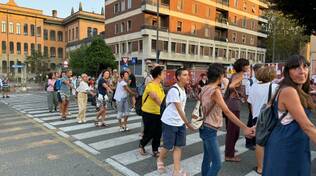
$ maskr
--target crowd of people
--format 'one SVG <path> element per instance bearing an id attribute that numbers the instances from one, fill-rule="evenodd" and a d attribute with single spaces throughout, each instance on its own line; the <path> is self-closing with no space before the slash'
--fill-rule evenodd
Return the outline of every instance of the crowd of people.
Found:
<path id="1" fill-rule="evenodd" d="M 135 76 L 128 68 L 120 73 L 115 70 L 108 69 L 103 71 L 97 79 L 90 78 L 84 73 L 78 77 L 73 77 L 70 70 L 60 73 L 49 74 L 47 93 L 49 112 L 60 110 L 61 120 L 66 120 L 69 114 L 68 110 L 69 102 L 72 96 L 76 97 L 79 109 L 77 119 L 78 123 L 86 123 L 85 114 L 87 110 L 87 104 L 89 97 L 94 97 L 97 112 L 95 121 L 96 127 L 107 127 L 107 110 L 110 106 L 117 111 L 117 116 L 120 132 L 128 131 L 128 115 L 136 109 L 140 108 L 142 119 L 141 138 L 139 142 L 139 154 L 144 155 L 151 153 L 156 158 L 157 170 L 161 173 L 166 172 L 164 162 L 169 151 L 172 151 L 173 161 L 173 176 L 187 175 L 187 171 L 181 168 L 181 159 L 182 149 L 186 144 L 186 130 L 198 131 L 203 145 L 203 160 L 201 168 L 202 176 L 217 176 L 222 166 L 218 141 L 217 132 L 225 125 L 226 130 L 225 147 L 225 162 L 241 162 L 241 158 L 236 155 L 236 143 L 239 138 L 240 128 L 246 138 L 246 147 L 255 152 L 257 163 L 254 169 L 258 174 L 268 176 L 291 175 L 310 175 L 311 169 L 311 159 L 309 139 L 316 144 L 316 127 L 310 122 L 311 110 L 316 107 L 310 93 L 309 65 L 305 58 L 299 55 L 289 57 L 285 66 L 282 79 L 277 79 L 275 68 L 269 66 L 257 64 L 251 67 L 249 61 L 245 59 L 238 59 L 233 65 L 235 72 L 231 77 L 227 78 L 226 69 L 222 64 L 214 63 L 210 65 L 206 73 L 202 75 L 196 91 L 198 92 L 197 98 L 201 103 L 201 111 L 203 115 L 203 125 L 197 129 L 191 124 L 189 114 L 185 111 L 187 96 L 186 86 L 190 83 L 189 71 L 184 68 L 177 69 L 175 75 L 177 82 L 166 91 L 163 85 L 166 74 L 164 66 L 156 64 L 152 65 L 143 81 L 144 90 L 140 95 Z M 256 144 L 256 125 L 262 109 L 266 105 L 272 106 L 275 112 L 273 116 L 279 120 L 264 146 Z M 240 120 L 240 114 L 243 104 L 248 105 L 249 115 L 247 125 Z M 151 140 L 152 152 L 145 151 L 145 147 Z M 137 98 L 141 95 L 141 102 L 138 108 Z"/>

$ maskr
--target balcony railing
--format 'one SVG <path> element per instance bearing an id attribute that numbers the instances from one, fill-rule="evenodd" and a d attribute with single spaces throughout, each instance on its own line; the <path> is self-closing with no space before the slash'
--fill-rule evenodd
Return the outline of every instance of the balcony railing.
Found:
<path id="1" fill-rule="evenodd" d="M 142 25 L 141 29 L 148 29 L 157 30 L 157 26 L 145 24 L 146 25 Z M 168 31 L 168 27 L 162 26 L 160 26 L 159 29 L 161 31 L 167 32 Z"/>
<path id="2" fill-rule="evenodd" d="M 264 28 L 259 28 L 258 31 L 259 32 L 266 34 L 268 34 L 268 31 Z"/>
<path id="3" fill-rule="evenodd" d="M 227 41 L 227 37 L 223 36 L 216 36 L 215 35 L 214 40 L 226 42 Z"/>
<path id="4" fill-rule="evenodd" d="M 227 18 L 221 17 L 216 17 L 216 21 L 222 23 L 227 24 L 228 21 Z"/>
<path id="5" fill-rule="evenodd" d="M 266 43 L 264 43 L 258 42 L 257 45 L 257 47 L 262 48 L 266 48 L 267 47 Z"/>
<path id="6" fill-rule="evenodd" d="M 154 5 L 152 6 L 157 6 L 157 1 L 159 0 L 143 0 L 142 2 L 143 6 L 145 4 Z M 160 0 L 160 5 L 161 7 L 165 7 L 169 8 L 170 1 L 168 0 Z"/>
<path id="7" fill-rule="evenodd" d="M 217 0 L 217 4 L 218 3 L 228 6 L 229 6 L 229 0 Z"/>

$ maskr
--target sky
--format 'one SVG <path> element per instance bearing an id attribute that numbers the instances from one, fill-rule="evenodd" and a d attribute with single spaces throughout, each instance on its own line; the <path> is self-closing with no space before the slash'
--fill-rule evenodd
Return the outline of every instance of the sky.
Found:
<path id="1" fill-rule="evenodd" d="M 101 8 L 104 7 L 104 0 L 15 0 L 15 1 L 18 6 L 31 8 L 35 9 L 42 10 L 45 15 L 51 15 L 53 9 L 58 11 L 58 17 L 64 18 L 70 15 L 72 7 L 74 7 L 75 12 L 78 11 L 80 1 L 81 2 L 82 2 L 84 12 L 85 11 L 100 13 L 101 12 Z M 6 3 L 9 1 L 7 0 L 0 0 L 0 3 Z"/>

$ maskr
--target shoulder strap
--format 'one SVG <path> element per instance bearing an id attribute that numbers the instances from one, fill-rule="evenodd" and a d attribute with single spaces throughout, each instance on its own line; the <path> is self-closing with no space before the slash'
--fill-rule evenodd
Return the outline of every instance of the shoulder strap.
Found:
<path id="1" fill-rule="evenodd" d="M 272 89 L 272 83 L 271 82 L 269 86 L 268 99 L 268 103 L 271 99 Z"/>

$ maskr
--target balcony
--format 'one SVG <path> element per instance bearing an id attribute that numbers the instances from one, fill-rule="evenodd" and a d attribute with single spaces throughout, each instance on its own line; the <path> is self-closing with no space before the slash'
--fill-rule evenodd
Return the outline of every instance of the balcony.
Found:
<path id="1" fill-rule="evenodd" d="M 157 2 L 158 0 L 147 0 L 143 0 L 142 3 L 142 5 L 151 5 L 156 7 L 157 6 Z M 160 0 L 158 1 L 160 1 L 160 7 L 162 8 L 166 8 L 170 9 L 169 8 L 170 1 L 168 0 Z"/>
<path id="2" fill-rule="evenodd" d="M 267 34 L 269 33 L 267 29 L 263 28 L 260 28 L 259 26 L 258 31 L 258 32 L 262 33 Z"/>
<path id="3" fill-rule="evenodd" d="M 218 16 L 217 18 L 216 16 L 216 21 L 220 23 L 227 24 L 228 20 L 227 18 L 222 17 Z"/>
<path id="4" fill-rule="evenodd" d="M 225 36 L 216 36 L 215 35 L 214 40 L 225 42 L 227 42 L 227 37 Z"/>
<path id="5" fill-rule="evenodd" d="M 229 6 L 229 0 L 217 0 L 217 3 L 224 5 Z"/>
<path id="6" fill-rule="evenodd" d="M 259 40 L 257 43 L 257 47 L 262 48 L 266 48 L 267 46 L 265 42 Z"/>
<path id="7" fill-rule="evenodd" d="M 141 26 L 141 29 L 146 29 L 157 30 L 157 26 L 153 25 L 145 24 Z M 159 29 L 159 31 L 168 32 L 168 27 L 164 26 L 160 26 Z"/>

